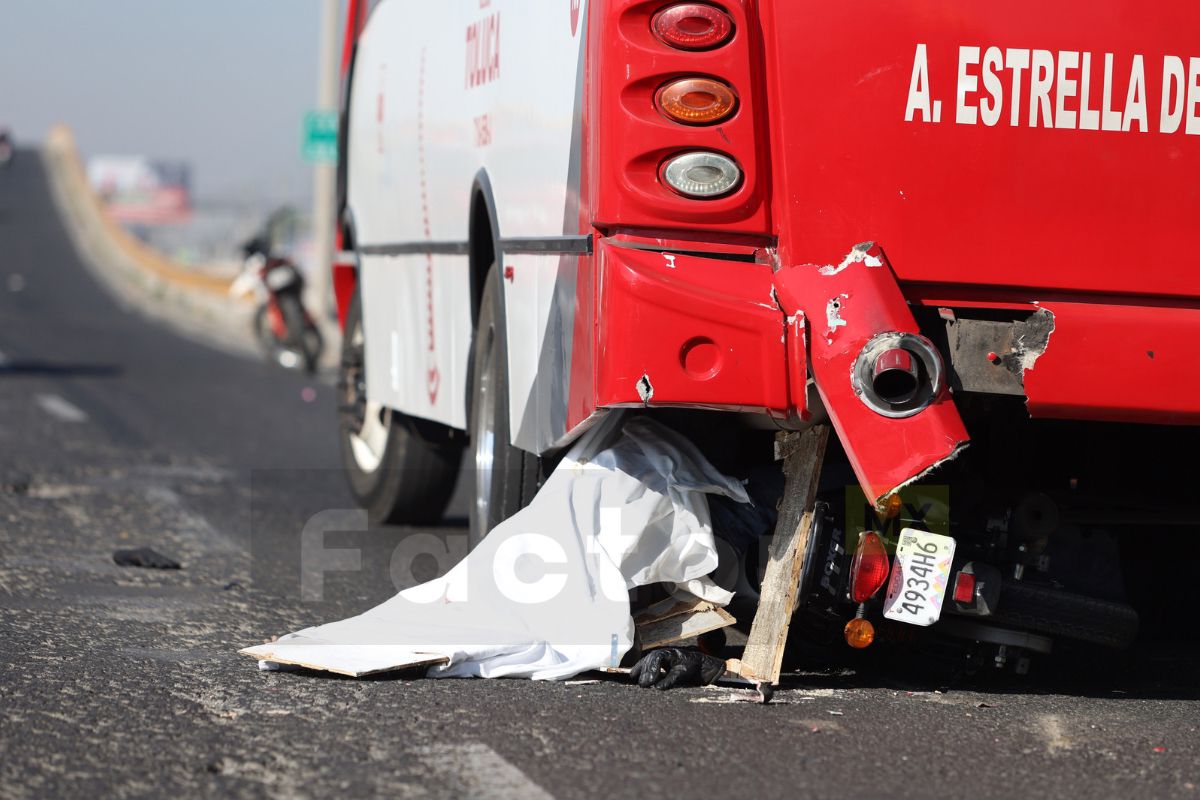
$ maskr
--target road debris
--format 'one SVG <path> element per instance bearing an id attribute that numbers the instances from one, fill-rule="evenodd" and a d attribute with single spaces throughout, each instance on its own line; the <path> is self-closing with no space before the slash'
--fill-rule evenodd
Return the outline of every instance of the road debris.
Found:
<path id="1" fill-rule="evenodd" d="M 5 488 L 8 493 L 18 496 L 23 496 L 28 495 L 32 481 L 28 475 L 21 474 L 9 477 L 5 483 Z"/>
<path id="2" fill-rule="evenodd" d="M 173 559 L 162 554 L 150 548 L 144 547 L 143 548 L 118 550 L 113 553 L 113 560 L 118 566 L 165 570 L 181 570 L 181 564 Z"/>
<path id="3" fill-rule="evenodd" d="M 770 701 L 764 698 L 764 694 L 756 689 L 737 689 L 733 690 L 725 690 L 724 694 L 714 697 L 707 697 L 691 698 L 690 703 L 704 703 L 723 704 L 738 703 L 765 704 Z M 783 701 L 786 703 L 791 701 Z"/>

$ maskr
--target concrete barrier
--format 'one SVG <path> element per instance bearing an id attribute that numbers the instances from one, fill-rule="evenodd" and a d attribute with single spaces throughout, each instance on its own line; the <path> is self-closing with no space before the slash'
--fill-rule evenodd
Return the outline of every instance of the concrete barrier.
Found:
<path id="1" fill-rule="evenodd" d="M 182 266 L 137 239 L 109 217 L 99 196 L 92 190 L 71 129 L 60 125 L 50 131 L 41 153 L 50 187 L 63 221 L 84 263 L 123 303 L 188 335 L 245 355 L 258 352 L 252 333 L 253 303 L 247 298 L 233 298 L 228 292 L 232 278 Z"/>
<path id="2" fill-rule="evenodd" d="M 231 278 L 206 273 L 203 269 L 190 269 L 176 263 L 132 235 L 106 213 L 103 202 L 91 187 L 82 159 L 79 154 L 73 134 L 68 127 L 59 124 L 47 136 L 46 150 L 58 161 L 62 177 L 83 206 L 81 210 L 94 219 L 93 227 L 103 230 L 105 237 L 128 258 L 160 279 L 198 291 L 227 296 Z"/>

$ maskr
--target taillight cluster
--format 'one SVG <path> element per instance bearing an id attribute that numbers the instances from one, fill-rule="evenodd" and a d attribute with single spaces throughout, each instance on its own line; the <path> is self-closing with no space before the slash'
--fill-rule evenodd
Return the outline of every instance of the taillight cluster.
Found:
<path id="1" fill-rule="evenodd" d="M 863 604 L 875 596 L 884 587 L 890 574 L 891 564 L 883 538 L 876 532 L 866 531 L 861 533 L 850 571 L 849 596 L 854 603 Z M 875 631 L 870 621 L 863 618 L 861 606 L 859 616 L 852 620 L 846 625 L 844 633 L 846 642 L 855 649 L 864 649 L 874 643 Z"/>
<path id="2" fill-rule="evenodd" d="M 608 0 L 593 4 L 589 27 L 585 154 L 586 202 L 595 228 L 628 231 L 697 231 L 766 237 L 772 232 L 760 159 L 768 151 L 761 75 L 755 56 L 758 45 L 757 0 Z"/>
<path id="3" fill-rule="evenodd" d="M 654 99 L 659 110 L 667 119 L 681 124 L 695 126 L 716 125 L 730 118 L 737 110 L 737 93 L 723 81 L 707 76 L 687 76 L 672 80 L 660 88 Z M 726 11 L 708 3 L 678 3 L 662 9 L 652 18 L 651 27 L 656 37 L 667 46 L 686 51 L 704 51 L 718 48 L 728 43 L 734 32 L 734 22 Z M 742 179 L 742 170 L 732 158 L 714 151 L 691 151 L 673 156 L 663 163 L 661 179 L 676 192 L 689 198 L 708 199 L 723 196 L 737 188 Z"/>

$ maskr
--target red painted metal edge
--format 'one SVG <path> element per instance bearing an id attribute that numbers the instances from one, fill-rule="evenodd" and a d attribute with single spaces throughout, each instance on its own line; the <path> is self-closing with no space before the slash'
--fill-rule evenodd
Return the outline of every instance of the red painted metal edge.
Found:
<path id="1" fill-rule="evenodd" d="M 1053 302 L 1042 306 L 1054 316 L 1054 328 L 1044 353 L 1030 360 L 1023 376 L 1030 412 L 1033 417 L 1194 425 L 1200 423 L 1200 376 L 1196 342 L 1200 342 L 1200 309 Z"/>
<path id="2" fill-rule="evenodd" d="M 804 313 L 809 323 L 809 367 L 828 412 L 866 495 L 876 502 L 954 456 L 969 441 L 965 427 L 943 379 L 931 406 L 908 418 L 892 418 L 881 415 L 864 403 L 852 384 L 851 375 L 862 350 L 877 336 L 884 333 L 920 334 L 882 249 L 869 243 L 853 249 L 839 265 L 805 265 L 783 269 L 774 276 L 780 303 L 789 314 Z"/>
<path id="3" fill-rule="evenodd" d="M 596 405 L 602 407 L 627 406 L 679 406 L 728 410 L 765 411 L 777 417 L 788 415 L 793 401 L 789 389 L 789 359 L 795 369 L 803 369 L 803 354 L 788 349 L 785 318 L 773 297 L 772 272 L 767 266 L 617 247 L 601 241 L 598 251 L 598 306 L 605 311 L 596 319 Z"/>
<path id="4" fill-rule="evenodd" d="M 358 277 L 356 264 L 353 254 L 343 252 L 339 252 L 335 258 L 332 268 L 332 281 L 337 310 L 339 325 L 344 332 L 350 303 L 357 286 Z"/>

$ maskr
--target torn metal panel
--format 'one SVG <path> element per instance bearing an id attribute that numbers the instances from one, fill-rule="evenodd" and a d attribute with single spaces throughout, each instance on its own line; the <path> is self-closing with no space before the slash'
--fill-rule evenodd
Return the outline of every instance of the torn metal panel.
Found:
<path id="1" fill-rule="evenodd" d="M 644 374 L 641 379 L 637 382 L 637 392 L 643 404 L 648 407 L 654 396 L 654 389 L 648 374 Z"/>
<path id="2" fill-rule="evenodd" d="M 950 361 L 952 366 L 952 387 L 957 391 L 1024 396 L 1025 372 L 1033 369 L 1041 355 L 1045 353 L 1054 327 L 1054 315 L 1046 309 L 1040 309 L 1024 321 L 1000 321 L 950 317 L 945 321 Z"/>
<path id="3" fill-rule="evenodd" d="M 882 249 L 870 242 L 854 247 L 838 267 L 809 264 L 780 270 L 775 277 L 778 296 L 787 314 L 804 313 L 812 327 L 809 339 L 809 367 L 826 408 L 866 495 L 876 501 L 955 455 L 968 441 L 967 431 L 951 399 L 946 383 L 935 375 L 940 366 L 940 355 L 923 339 Z M 880 403 L 868 403 L 864 393 L 879 388 L 870 383 L 876 375 L 859 361 L 865 351 L 880 335 L 894 335 L 897 344 L 907 347 L 915 341 L 922 343 L 912 353 L 921 363 L 921 380 L 932 381 L 927 404 L 902 409 L 906 416 L 881 414 Z"/>
<path id="4" fill-rule="evenodd" d="M 1041 308 L 1019 326 L 1014 343 L 1014 354 L 1018 359 L 1022 382 L 1026 372 L 1034 368 L 1039 358 L 1045 353 L 1055 327 L 1054 314 L 1047 309 Z"/>
<path id="5" fill-rule="evenodd" d="M 838 266 L 828 265 L 820 267 L 817 271 L 824 276 L 831 276 L 836 275 L 853 265 L 861 263 L 869 267 L 882 267 L 882 262 L 878 256 L 871 254 L 871 250 L 874 246 L 874 242 L 865 242 L 855 246 Z"/>

